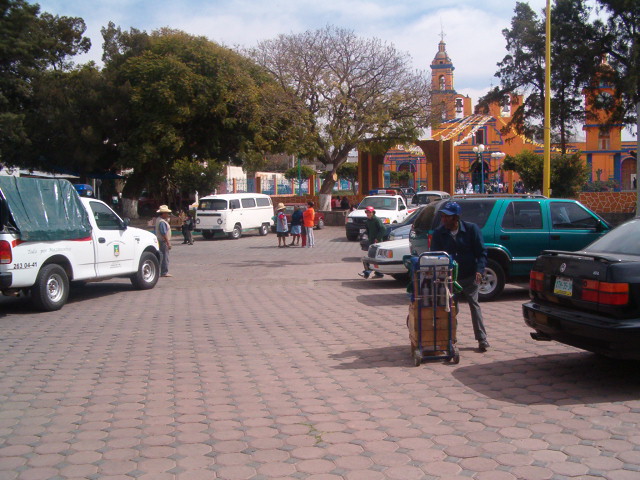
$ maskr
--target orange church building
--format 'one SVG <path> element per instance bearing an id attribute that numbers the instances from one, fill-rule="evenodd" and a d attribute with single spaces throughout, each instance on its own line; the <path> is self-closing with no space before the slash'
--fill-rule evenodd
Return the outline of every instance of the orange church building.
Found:
<path id="1" fill-rule="evenodd" d="M 431 130 L 431 141 L 419 141 L 417 146 L 396 148 L 387 152 L 382 163 L 381 177 L 375 178 L 375 159 L 361 155 L 361 191 L 379 186 L 389 186 L 390 171 L 411 171 L 414 188 L 465 191 L 481 191 L 483 182 L 494 190 L 500 187 L 505 191 L 513 192 L 518 179 L 515 173 L 502 171 L 502 162 L 505 155 L 514 155 L 525 149 L 543 155 L 544 145 L 512 132 L 505 135 L 501 132 L 522 100 L 521 95 L 506 95 L 502 102 L 490 105 L 488 114 L 473 113 L 471 98 L 457 93 L 454 87 L 454 66 L 446 51 L 445 41 L 440 41 L 436 55 L 431 63 L 432 79 L 432 108 L 436 121 Z M 569 151 L 579 151 L 591 173 L 589 180 L 615 180 L 618 190 L 632 190 L 636 169 L 636 142 L 623 142 L 621 138 L 622 126 L 615 126 L 606 131 L 596 119 L 594 124 L 586 120 L 584 125 L 585 141 L 569 143 Z M 449 145 L 449 151 L 440 147 L 445 156 L 434 159 L 427 152 L 437 151 L 437 147 L 425 150 L 425 144 L 435 145 L 433 141 Z M 600 84 L 600 96 L 610 96 L 612 92 L 610 85 Z M 584 107 L 593 112 L 593 104 L 586 98 Z M 595 118 L 604 120 L 600 113 L 595 111 Z M 559 150 L 552 146 L 552 155 Z"/>

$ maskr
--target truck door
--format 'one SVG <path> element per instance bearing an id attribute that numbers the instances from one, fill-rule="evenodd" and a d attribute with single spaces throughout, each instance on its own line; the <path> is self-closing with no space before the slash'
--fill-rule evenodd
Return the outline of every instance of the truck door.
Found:
<path id="1" fill-rule="evenodd" d="M 136 271 L 132 261 L 136 256 L 137 243 L 131 234 L 127 230 L 122 220 L 111 209 L 101 202 L 90 201 L 91 212 L 96 228 L 93 233 L 96 252 L 96 263 L 98 276 L 113 276 Z"/>

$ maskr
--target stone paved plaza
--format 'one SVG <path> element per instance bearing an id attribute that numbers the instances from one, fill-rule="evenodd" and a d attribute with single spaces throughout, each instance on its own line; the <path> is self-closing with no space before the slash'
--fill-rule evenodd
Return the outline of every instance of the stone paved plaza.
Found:
<path id="1" fill-rule="evenodd" d="M 392 279 L 362 280 L 355 274 L 361 270 L 359 244 L 346 241 L 343 227 L 328 227 L 316 233 L 316 249 L 276 248 L 277 237 L 250 235 L 237 240 L 196 241 L 195 246 L 176 244 L 171 254 L 171 278 L 162 278 L 153 291 L 133 291 L 128 281 L 118 280 L 89 285 L 74 292 L 61 312 L 37 313 L 22 299 L 2 298 L 0 304 L 0 480 L 77 479 L 131 480 L 284 479 L 326 480 L 429 479 L 582 479 L 640 480 L 640 379 L 638 363 L 613 361 L 559 344 L 533 342 L 522 320 L 521 305 L 527 298 L 526 289 L 510 287 L 499 301 L 482 304 L 492 348 L 485 354 L 477 352 L 467 306 L 462 304 L 458 332 L 461 360 L 457 366 L 437 360 L 414 368 L 405 321 L 409 302 L 403 287 Z"/>

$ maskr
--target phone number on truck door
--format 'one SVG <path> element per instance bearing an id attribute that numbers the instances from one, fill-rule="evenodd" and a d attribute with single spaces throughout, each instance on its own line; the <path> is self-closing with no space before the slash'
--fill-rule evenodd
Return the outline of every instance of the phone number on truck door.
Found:
<path id="1" fill-rule="evenodd" d="M 13 265 L 13 269 L 26 269 L 33 268 L 37 267 L 37 262 L 34 262 L 30 263 L 14 263 Z"/>

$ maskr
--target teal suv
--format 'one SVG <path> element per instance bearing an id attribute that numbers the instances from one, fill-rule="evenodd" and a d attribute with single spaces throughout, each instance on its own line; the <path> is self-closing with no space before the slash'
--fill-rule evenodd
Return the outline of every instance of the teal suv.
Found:
<path id="1" fill-rule="evenodd" d="M 410 235 L 411 254 L 416 255 L 429 250 L 431 235 L 440 224 L 440 210 L 447 201 L 455 201 L 462 207 L 461 219 L 477 224 L 481 228 L 485 245 L 488 251 L 488 263 L 479 295 L 481 300 L 495 299 L 503 290 L 506 282 L 526 281 L 537 256 L 544 250 L 556 250 L 575 251 L 581 249 L 609 231 L 611 226 L 595 213 L 576 200 L 548 198 L 543 196 L 521 195 L 453 196 L 450 200 L 434 202 L 423 209 L 415 220 Z"/>

